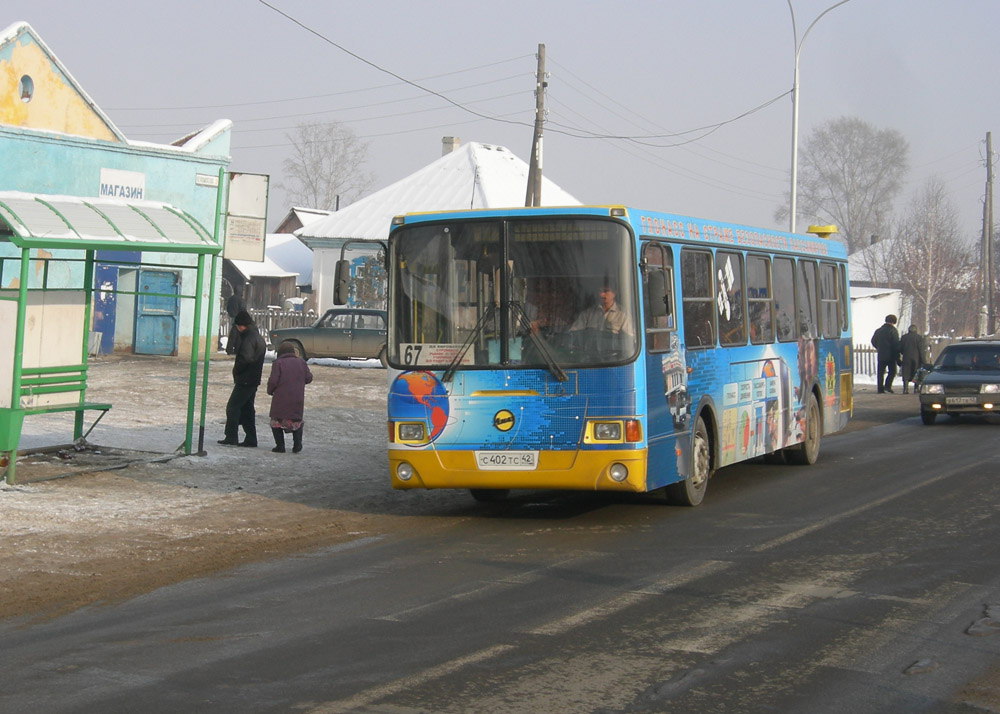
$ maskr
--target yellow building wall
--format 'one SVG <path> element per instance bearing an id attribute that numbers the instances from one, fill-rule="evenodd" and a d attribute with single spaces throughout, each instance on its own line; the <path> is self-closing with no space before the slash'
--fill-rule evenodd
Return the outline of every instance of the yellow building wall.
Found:
<path id="1" fill-rule="evenodd" d="M 77 136 L 117 142 L 117 138 L 102 118 L 50 60 L 40 47 L 25 33 L 14 39 L 7 59 L 0 58 L 0 123 L 38 130 L 55 131 Z M 33 94 L 30 101 L 23 101 L 17 92 L 20 81 L 23 76 L 29 76 L 33 84 Z"/>

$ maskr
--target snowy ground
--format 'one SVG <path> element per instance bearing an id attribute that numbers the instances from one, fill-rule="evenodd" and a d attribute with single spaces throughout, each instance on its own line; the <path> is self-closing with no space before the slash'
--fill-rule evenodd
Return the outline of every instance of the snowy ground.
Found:
<path id="1" fill-rule="evenodd" d="M 260 389 L 257 400 L 259 448 L 221 447 L 225 405 L 231 389 L 231 358 L 219 354 L 209 369 L 203 455 L 176 456 L 177 447 L 184 442 L 190 363 L 179 359 L 151 357 L 105 357 L 91 361 L 87 399 L 114 405 L 87 438 L 93 448 L 51 450 L 72 440 L 72 414 L 37 415 L 25 418 L 16 485 L 0 484 L 0 537 L 4 550 L 4 568 L 0 569 L 0 617 L 32 617 L 130 596 L 170 583 L 263 558 L 279 556 L 366 536 L 382 536 L 401 528 L 433 529 L 477 509 L 462 491 L 394 491 L 389 486 L 385 441 L 386 371 L 376 362 L 310 361 L 314 382 L 307 387 L 303 452 L 273 454 L 266 420 L 269 398 Z M 858 380 L 852 430 L 918 414 L 914 397 L 877 394 Z M 196 425 L 192 441 L 196 452 L 200 435 Z"/>

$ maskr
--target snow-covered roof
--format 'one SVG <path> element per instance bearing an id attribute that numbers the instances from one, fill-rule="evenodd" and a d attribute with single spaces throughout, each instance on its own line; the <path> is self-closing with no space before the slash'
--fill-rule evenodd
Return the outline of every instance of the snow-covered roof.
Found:
<path id="1" fill-rule="evenodd" d="M 234 259 L 229 259 L 229 261 L 240 273 L 245 279 L 249 280 L 255 277 L 283 278 L 286 277 L 297 276 L 297 274 L 284 269 L 265 255 L 264 260 L 260 262 Z"/>
<path id="2" fill-rule="evenodd" d="M 393 217 L 404 213 L 481 208 L 499 208 L 524 206 L 529 166 L 505 147 L 471 142 L 447 154 L 412 174 L 328 216 L 303 227 L 296 232 L 307 244 L 313 239 L 341 239 L 386 240 Z M 543 177 L 541 195 L 543 206 L 580 205 L 580 201 L 547 178 Z"/>
<path id="3" fill-rule="evenodd" d="M 290 210 L 290 214 L 294 214 L 302 224 L 304 226 L 331 215 L 332 211 L 319 209 L 300 207 L 294 207 Z"/>
<path id="4" fill-rule="evenodd" d="M 313 251 L 295 236 L 291 234 L 267 234 L 265 241 L 265 252 L 266 256 L 284 270 L 298 274 L 297 285 L 310 285 L 312 281 Z"/>
<path id="5" fill-rule="evenodd" d="M 869 298 L 902 293 L 900 289 L 892 288 L 859 287 L 851 285 L 849 290 L 851 298 Z"/>

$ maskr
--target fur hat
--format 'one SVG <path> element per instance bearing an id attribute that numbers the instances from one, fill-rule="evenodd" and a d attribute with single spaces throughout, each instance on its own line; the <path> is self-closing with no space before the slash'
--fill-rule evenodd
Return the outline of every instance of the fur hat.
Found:
<path id="1" fill-rule="evenodd" d="M 234 319 L 234 324 L 239 325 L 247 326 L 251 326 L 255 324 L 253 318 L 247 310 L 241 310 Z"/>

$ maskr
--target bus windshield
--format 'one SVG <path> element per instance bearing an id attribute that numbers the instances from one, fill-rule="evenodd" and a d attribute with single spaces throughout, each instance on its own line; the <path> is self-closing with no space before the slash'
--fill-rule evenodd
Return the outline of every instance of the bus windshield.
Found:
<path id="1" fill-rule="evenodd" d="M 562 369 L 620 364 L 636 358 L 638 351 L 633 241 L 626 225 L 603 217 L 494 219 L 424 223 L 399 228 L 391 235 L 392 287 L 389 346 L 389 362 L 395 366 L 446 369 L 508 367 L 546 369 L 563 379 Z"/>

